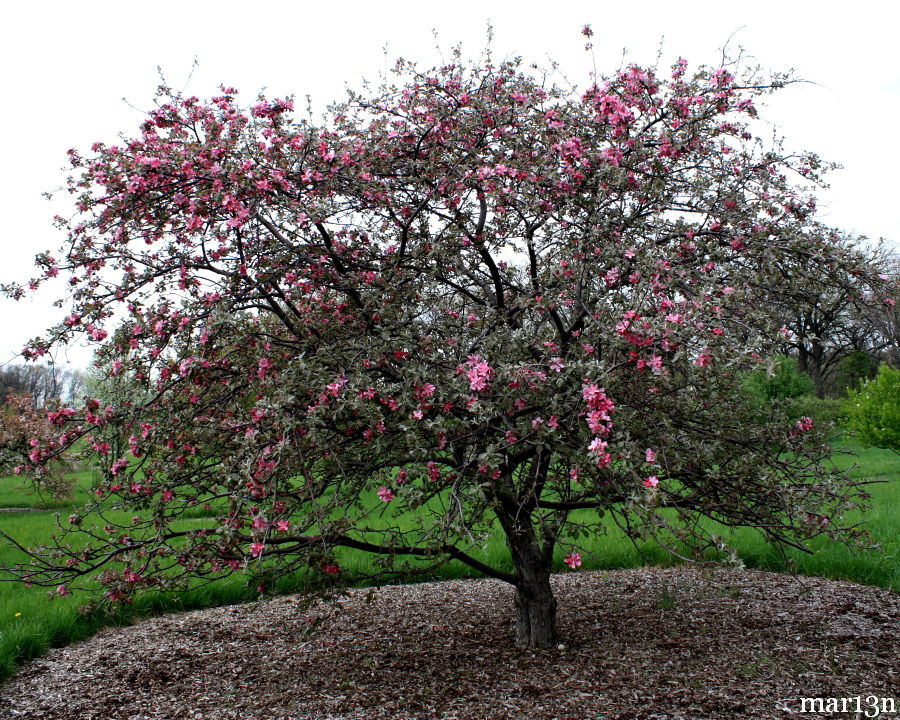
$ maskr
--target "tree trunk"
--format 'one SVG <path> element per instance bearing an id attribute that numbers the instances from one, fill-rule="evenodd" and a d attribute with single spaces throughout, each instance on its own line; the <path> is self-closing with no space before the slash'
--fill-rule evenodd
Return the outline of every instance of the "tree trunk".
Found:
<path id="1" fill-rule="evenodd" d="M 545 648 L 552 647 L 557 643 L 556 610 L 557 604 L 550 583 L 550 568 L 548 560 L 535 543 L 524 543 L 515 547 L 511 546 L 516 578 L 516 645 L 521 648 Z"/>
<path id="2" fill-rule="evenodd" d="M 550 587 L 549 576 L 545 582 L 532 586 L 518 585 L 516 591 L 516 645 L 521 648 L 551 648 L 557 643 L 556 624 L 556 601 Z"/>
<path id="3" fill-rule="evenodd" d="M 550 583 L 550 574 L 555 538 L 551 528 L 542 525 L 543 543 L 539 541 L 532 519 L 532 508 L 520 501 L 510 492 L 497 494 L 497 506 L 495 512 L 504 532 L 514 568 L 512 583 L 516 589 L 516 645 L 521 648 L 551 648 L 557 643 L 556 611 L 557 605 Z M 510 476 L 505 476 L 505 489 L 514 487 Z M 539 469 L 535 474 L 537 478 L 541 474 Z"/>
<path id="4" fill-rule="evenodd" d="M 824 348 L 819 340 L 815 339 L 812 344 L 811 355 L 813 361 L 811 369 L 815 395 L 822 400 L 825 396 L 825 353 Z"/>

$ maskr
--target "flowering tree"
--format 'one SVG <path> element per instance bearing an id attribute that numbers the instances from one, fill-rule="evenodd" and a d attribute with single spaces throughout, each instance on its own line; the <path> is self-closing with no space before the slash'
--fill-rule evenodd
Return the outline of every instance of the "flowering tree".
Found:
<path id="1" fill-rule="evenodd" d="M 65 474 L 72 469 L 68 455 L 56 453 L 54 462 L 33 466 L 33 462 L 41 451 L 40 446 L 55 445 L 58 435 L 46 416 L 46 410 L 34 408 L 34 397 L 24 394 L 11 394 L 6 397 L 4 404 L 0 405 L 0 475 L 21 474 L 27 466 L 32 468 L 38 489 L 45 491 L 56 497 L 68 496 L 72 489 L 72 483 Z"/>
<path id="2" fill-rule="evenodd" d="M 80 215 L 61 224 L 70 239 L 59 259 L 43 253 L 34 287 L 60 272 L 69 275 L 71 314 L 25 352 L 40 357 L 50 345 L 84 334 L 96 342 L 104 372 L 131 388 L 117 404 L 94 400 L 50 414 L 61 435 L 32 454 L 36 467 L 82 437 L 106 464 L 96 506 L 128 508 L 133 519 L 92 529 L 83 515 L 70 520 L 90 541 L 37 550 L 17 575 L 64 591 L 98 568 L 110 599 L 257 566 L 269 573 L 341 573 L 340 547 L 370 551 L 387 570 L 409 559 L 456 560 L 516 587 L 518 645 L 544 648 L 555 641 L 555 601 L 548 581 L 557 551 L 571 568 L 580 566 L 584 533 L 602 532 L 605 511 L 637 538 L 651 536 L 676 551 L 722 547 L 694 522 L 698 515 L 758 528 L 773 540 L 795 544 L 824 531 L 843 538 L 854 532 L 836 521 L 853 501 L 849 480 L 825 463 L 829 451 L 809 419 L 758 424 L 738 389 L 738 372 L 778 343 L 758 289 L 801 297 L 811 276 L 837 283 L 867 273 L 856 255 L 810 221 L 821 161 L 764 147 L 753 135 L 754 99 L 786 81 L 676 63 L 667 78 L 633 65 L 575 95 L 522 71 L 516 62 L 465 67 L 457 54 L 452 64 L 425 72 L 400 61 L 398 85 L 347 98 L 320 127 L 291 117 L 291 101 L 260 99 L 245 112 L 229 87 L 208 103 L 164 89 L 135 138 L 72 155 L 71 187 Z M 509 563 L 495 568 L 478 556 L 488 534 L 500 530 L 507 541 Z M 213 516 L 199 525 L 181 521 L 186 511 L 205 503 Z"/>

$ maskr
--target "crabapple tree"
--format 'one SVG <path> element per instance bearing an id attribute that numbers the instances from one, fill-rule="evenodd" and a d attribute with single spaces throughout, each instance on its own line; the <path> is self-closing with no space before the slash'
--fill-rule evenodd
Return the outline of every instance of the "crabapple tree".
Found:
<path id="1" fill-rule="evenodd" d="M 773 417 L 763 424 L 740 393 L 740 373 L 776 347 L 779 339 L 759 289 L 801 298 L 812 277 L 837 284 L 869 275 L 859 256 L 811 219 L 822 162 L 812 154 L 789 154 L 754 137 L 755 100 L 789 81 L 727 66 L 691 68 L 681 59 L 668 71 L 628 66 L 576 93 L 515 62 L 468 64 L 456 52 L 451 63 L 425 72 L 401 60 L 393 83 L 350 95 L 319 124 L 293 118 L 291 100 L 260 98 L 245 110 L 227 86 L 208 102 L 165 89 L 132 138 L 70 154 L 75 217 L 58 222 L 69 238 L 61 253 L 38 255 L 39 277 L 5 288 L 16 298 L 58 273 L 69 277 L 68 316 L 25 350 L 38 358 L 52 345 L 85 336 L 96 343 L 100 366 L 128 392 L 51 412 L 60 434 L 30 453 L 35 469 L 79 440 L 94 449 L 104 468 L 95 503 L 72 519 L 53 547 L 37 548 L 14 575 L 67 592 L 99 574 L 107 599 L 126 600 L 145 588 L 166 589 L 251 568 L 266 576 L 299 572 L 341 578 L 343 548 L 372 552 L 385 574 L 455 560 L 515 586 L 517 644 L 543 648 L 556 642 L 556 605 L 549 579 L 556 562 L 580 566 L 584 538 L 605 529 L 608 514 L 634 538 L 653 538 L 676 552 L 718 553 L 724 545 L 695 522 L 698 515 L 758 529 L 771 539 L 799 546 L 821 532 L 848 539 L 855 531 L 839 521 L 856 500 L 848 478 L 827 464 L 829 450 L 812 422 Z M 492 532 L 504 536 L 509 561 L 491 566 L 480 551 Z M 113 506 L 129 510 L 127 523 L 93 519 Z M 206 519 L 183 519 L 196 505 L 208 507 Z"/>
<path id="2" fill-rule="evenodd" d="M 0 407 L 0 476 L 10 474 L 21 475 L 26 468 L 31 468 L 38 489 L 45 491 L 55 497 L 64 497 L 71 494 L 72 482 L 65 476 L 72 468 L 70 454 L 57 455 L 53 462 L 32 466 L 33 454 L 39 452 L 39 446 L 56 443 L 59 435 L 47 418 L 47 411 L 35 407 L 33 396 L 26 394 L 9 394 Z"/>

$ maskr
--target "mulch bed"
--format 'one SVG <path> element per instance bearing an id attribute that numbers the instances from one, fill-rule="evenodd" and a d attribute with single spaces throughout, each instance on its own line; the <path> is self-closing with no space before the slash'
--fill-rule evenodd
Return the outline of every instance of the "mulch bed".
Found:
<path id="1" fill-rule="evenodd" d="M 365 590 L 353 591 L 335 606 L 306 609 L 296 596 L 149 619 L 131 627 L 110 630 L 30 663 L 0 689 L 0 717 L 69 720 L 209 719 L 220 720 L 360 720 L 434 718 L 466 720 L 511 719 L 707 720 L 850 717 L 854 715 L 799 714 L 799 697 L 893 697 L 900 708 L 900 594 L 847 582 L 741 570 L 682 567 L 567 573 L 553 578 L 559 603 L 560 647 L 545 651 L 521 651 L 513 645 L 513 588 L 494 580 L 456 581 L 379 588 L 369 600 Z"/>

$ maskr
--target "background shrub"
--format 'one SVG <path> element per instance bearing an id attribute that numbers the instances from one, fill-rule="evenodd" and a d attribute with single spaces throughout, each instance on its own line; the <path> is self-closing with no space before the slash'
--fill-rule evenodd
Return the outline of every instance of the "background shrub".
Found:
<path id="1" fill-rule="evenodd" d="M 849 426 L 855 432 L 864 446 L 872 446 L 884 448 L 900 453 L 900 371 L 883 364 L 876 377 L 863 383 L 858 390 L 849 392 L 846 407 L 846 413 Z"/>
<path id="2" fill-rule="evenodd" d="M 845 400 L 838 398 L 819 398 L 814 395 L 805 395 L 786 400 L 784 404 L 785 410 L 791 419 L 797 419 L 801 417 L 810 417 L 820 424 L 830 423 L 835 424 L 843 423 L 845 419 Z"/>
<path id="3" fill-rule="evenodd" d="M 772 401 L 794 398 L 814 394 L 814 389 L 812 380 L 798 369 L 797 359 L 783 355 L 776 355 L 771 359 L 769 367 L 748 374 L 744 385 L 746 390 L 757 405 L 763 405 Z"/>

